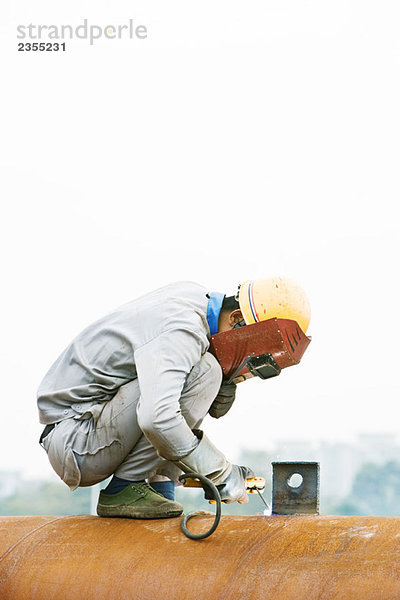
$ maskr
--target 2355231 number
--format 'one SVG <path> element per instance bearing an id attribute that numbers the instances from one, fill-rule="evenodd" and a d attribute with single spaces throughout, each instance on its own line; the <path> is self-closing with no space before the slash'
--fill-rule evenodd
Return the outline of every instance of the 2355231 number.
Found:
<path id="1" fill-rule="evenodd" d="M 38 43 L 36 42 L 32 43 L 28 42 L 22 42 L 18 44 L 18 51 L 30 51 L 34 52 L 39 51 L 39 52 L 48 51 L 66 51 L 66 42 L 61 43 L 55 42 L 42 42 Z"/>

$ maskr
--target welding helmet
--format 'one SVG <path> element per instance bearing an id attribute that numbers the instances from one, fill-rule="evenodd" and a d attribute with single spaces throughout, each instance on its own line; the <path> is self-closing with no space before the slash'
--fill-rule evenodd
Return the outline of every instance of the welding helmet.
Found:
<path id="1" fill-rule="evenodd" d="M 303 289 L 294 281 L 288 278 L 278 276 L 264 279 L 250 280 L 240 285 L 238 296 L 239 305 L 246 325 L 255 323 L 273 318 L 289 319 L 297 322 L 305 334 L 310 321 L 311 315 L 310 303 Z"/>

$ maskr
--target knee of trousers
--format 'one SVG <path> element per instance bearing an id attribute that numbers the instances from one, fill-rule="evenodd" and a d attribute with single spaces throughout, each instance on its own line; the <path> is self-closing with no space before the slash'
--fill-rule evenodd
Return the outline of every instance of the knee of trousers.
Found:
<path id="1" fill-rule="evenodd" d="M 47 453 L 51 465 L 59 477 L 69 486 L 71 490 L 75 490 L 80 485 L 81 479 L 81 474 L 77 462 L 76 457 L 69 442 L 70 430 L 69 426 L 72 420 L 68 419 L 64 421 L 61 421 L 43 441 L 43 446 Z"/>
<path id="2" fill-rule="evenodd" d="M 213 401 L 217 395 L 220 388 L 222 382 L 223 374 L 222 370 L 217 360 L 211 353 L 207 352 L 202 358 L 202 361 L 204 361 L 205 372 L 204 377 L 205 381 L 205 385 L 209 394 Z"/>
<path id="3" fill-rule="evenodd" d="M 220 366 L 216 358 L 208 352 L 202 356 L 200 361 L 193 367 L 187 378 L 185 385 L 183 389 L 183 393 L 190 392 L 197 387 L 201 387 L 204 392 L 209 396 L 213 396 L 213 400 L 220 389 L 223 374 Z"/>
<path id="4" fill-rule="evenodd" d="M 182 412 L 189 425 L 193 427 L 195 423 L 204 418 L 208 411 L 220 388 L 222 380 L 222 370 L 218 362 L 213 355 L 207 352 L 193 368 L 188 377 L 182 392 L 180 403 Z"/>

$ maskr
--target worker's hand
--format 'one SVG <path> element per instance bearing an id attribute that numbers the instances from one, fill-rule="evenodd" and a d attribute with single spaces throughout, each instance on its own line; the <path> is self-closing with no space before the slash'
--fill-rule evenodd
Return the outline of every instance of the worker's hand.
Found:
<path id="1" fill-rule="evenodd" d="M 221 385 L 220 389 L 208 412 L 211 416 L 215 418 L 219 418 L 227 413 L 231 407 L 235 399 L 236 391 L 236 384 L 223 382 Z"/>
<path id="2" fill-rule="evenodd" d="M 244 466 L 232 465 L 232 470 L 230 474 L 227 478 L 221 485 L 217 486 L 220 492 L 221 500 L 226 503 L 231 503 L 235 501 L 241 504 L 247 503 L 249 500 L 246 485 L 247 478 L 254 477 L 255 475 L 253 471 L 249 468 Z"/>
<path id="3" fill-rule="evenodd" d="M 222 484 L 216 485 L 220 493 L 221 499 L 224 503 L 232 503 L 236 501 L 242 504 L 247 503 L 249 499 L 246 487 L 246 482 L 247 478 L 254 477 L 254 473 L 250 468 L 236 465 L 232 465 L 232 471 Z M 203 486 L 205 493 L 205 498 L 209 500 L 215 499 L 212 492 L 208 490 L 204 484 Z"/>

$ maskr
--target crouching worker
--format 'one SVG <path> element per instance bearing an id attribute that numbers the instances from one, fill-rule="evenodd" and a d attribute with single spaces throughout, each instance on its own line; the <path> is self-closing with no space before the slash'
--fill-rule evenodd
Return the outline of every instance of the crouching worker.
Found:
<path id="1" fill-rule="evenodd" d="M 148 519 L 180 516 L 183 509 L 175 500 L 174 487 L 183 471 L 193 471 L 204 475 L 221 488 L 222 501 L 247 503 L 246 478 L 252 475 L 251 469 L 231 464 L 199 428 L 207 412 L 218 418 L 227 412 L 235 398 L 235 385 L 222 382 L 222 370 L 215 357 L 208 352 L 210 336 L 246 324 L 238 300 L 206 289 L 194 283 L 175 283 L 157 290 L 122 306 L 89 326 L 76 337 L 51 367 L 38 388 L 39 421 L 45 425 L 40 440 L 56 473 L 73 490 L 80 486 L 91 486 L 113 476 L 107 487 L 100 492 L 97 508 L 99 516 L 141 518 Z"/>

